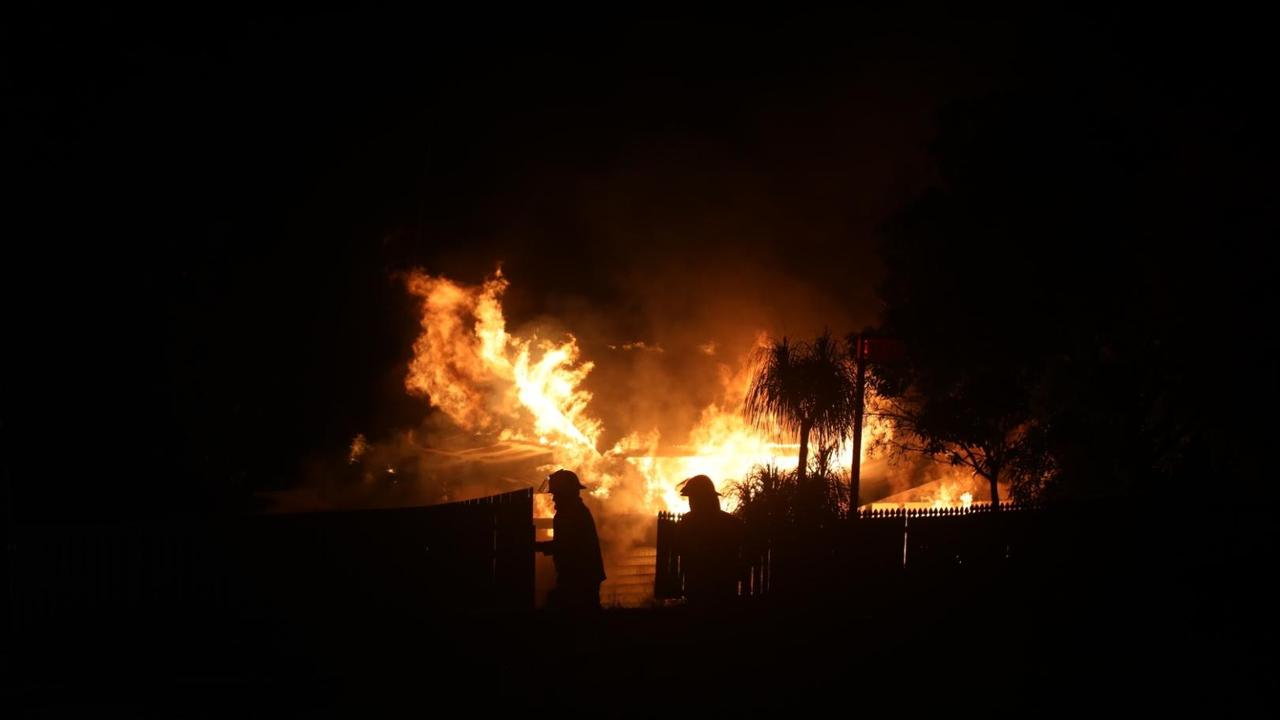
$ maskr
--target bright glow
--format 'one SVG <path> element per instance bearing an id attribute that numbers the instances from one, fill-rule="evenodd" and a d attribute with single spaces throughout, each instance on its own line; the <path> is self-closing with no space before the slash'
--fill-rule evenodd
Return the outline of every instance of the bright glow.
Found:
<path id="1" fill-rule="evenodd" d="M 544 446 L 554 461 L 541 469 L 569 468 L 575 470 L 597 498 L 609 498 L 611 508 L 621 513 L 685 512 L 689 505 L 676 489 L 678 484 L 696 473 L 710 476 L 722 494 L 722 508 L 732 509 L 735 503 L 729 483 L 743 479 L 754 466 L 769 464 L 785 471 L 796 468 L 798 449 L 795 439 L 749 425 L 739 412 L 755 371 L 747 351 L 736 362 L 722 361 L 719 398 L 702 409 L 698 421 L 685 438 L 663 439 L 657 430 L 634 430 L 605 451 L 599 448 L 604 426 L 591 411 L 592 394 L 582 387 L 594 364 L 582 357 L 576 338 L 569 334 L 553 338 L 508 333 L 501 299 L 509 283 L 499 270 L 480 285 L 471 286 L 415 271 L 408 278 L 408 290 L 420 300 L 421 328 L 404 386 L 412 394 L 425 397 L 463 430 L 496 435 L 502 441 Z M 969 506 L 973 495 L 942 483 L 931 501 L 937 506 Z M 852 460 L 852 443 L 846 443 L 835 452 L 834 469 L 846 476 Z M 551 515 L 550 501 L 538 495 L 534 510 L 539 517 Z M 697 350 L 719 358 L 728 358 L 724 350 L 709 342 Z M 367 444 L 360 435 L 350 448 L 353 462 Z M 872 440 L 872 427 L 863 432 L 862 461 Z M 619 348 L 661 351 L 637 342 Z M 756 345 L 767 340 L 761 332 Z"/>

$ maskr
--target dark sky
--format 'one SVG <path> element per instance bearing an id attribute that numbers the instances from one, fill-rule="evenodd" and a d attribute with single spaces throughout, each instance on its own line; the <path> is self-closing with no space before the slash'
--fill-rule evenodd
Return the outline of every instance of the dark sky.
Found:
<path id="1" fill-rule="evenodd" d="M 912 7 L 893 15 L 764 18 L 749 22 L 523 22 L 419 16 L 264 17 L 117 15 L 20 17 L 4 29 L 7 152 L 22 229 L 4 273 L 11 343 L 5 380 L 5 463 L 19 516 L 194 510 L 238 504 L 247 489 L 288 485 L 305 457 L 339 448 L 353 435 L 413 424 L 423 411 L 400 387 L 417 321 L 395 273 L 414 266 L 476 283 L 501 262 L 512 283 L 507 309 L 514 324 L 552 316 L 574 325 L 586 348 L 637 339 L 674 345 L 703 341 L 711 330 L 735 339 L 757 327 L 790 334 L 853 330 L 876 321 L 874 241 L 885 220 L 934 178 L 929 149 L 939 109 L 954 101 L 1030 86 L 1115 97 L 1120 106 L 1205 109 L 1246 81 L 1229 71 L 1235 56 L 1195 54 L 1238 33 L 1192 18 L 972 17 Z M 1238 52 L 1261 52 L 1245 38 Z"/>

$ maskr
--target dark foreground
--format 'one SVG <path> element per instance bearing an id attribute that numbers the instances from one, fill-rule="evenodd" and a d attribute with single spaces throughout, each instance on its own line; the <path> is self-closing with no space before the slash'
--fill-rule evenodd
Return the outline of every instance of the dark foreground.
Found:
<path id="1" fill-rule="evenodd" d="M 885 709 L 913 716 L 940 706 L 965 712 L 1050 713 L 1204 709 L 1215 714 L 1264 710 L 1275 705 L 1274 647 L 1257 598 L 1216 599 L 1187 586 L 1168 585 L 1153 593 L 1126 581 L 1115 587 L 1011 584 L 999 577 L 950 588 L 885 587 L 859 598 L 811 599 L 805 604 L 750 605 L 705 615 L 682 607 L 605 611 L 592 618 L 560 618 L 546 613 L 486 615 L 334 617 L 327 627 L 294 630 L 209 618 L 139 638 L 120 628 L 99 628 L 91 633 L 23 639 L 5 649 L 6 717 L 328 717 L 496 715 L 519 711 L 620 716 L 851 712 Z"/>

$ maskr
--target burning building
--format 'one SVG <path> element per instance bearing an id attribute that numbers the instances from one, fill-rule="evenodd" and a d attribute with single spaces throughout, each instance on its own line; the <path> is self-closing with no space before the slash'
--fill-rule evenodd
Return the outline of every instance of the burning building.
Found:
<path id="1" fill-rule="evenodd" d="M 607 345 L 611 352 L 672 356 L 683 350 L 694 362 L 713 362 L 716 386 L 704 395 L 706 402 L 689 413 L 686 427 L 673 427 L 652 414 L 610 412 L 589 386 L 597 362 L 586 357 L 575 335 L 545 323 L 512 329 L 502 308 L 509 281 L 499 270 L 477 285 L 415 270 L 404 277 L 406 287 L 417 303 L 420 327 L 404 381 L 405 392 L 422 399 L 430 409 L 427 423 L 390 438 L 353 437 L 340 481 L 326 488 L 304 487 L 283 498 L 290 509 L 315 509 L 329 504 L 382 507 L 455 501 L 535 486 L 550 472 L 561 467 L 574 469 L 590 487 L 584 496 L 597 517 L 611 578 L 604 591 L 631 605 L 640 597 L 626 584 L 651 564 L 653 519 L 658 512 L 683 512 L 687 506 L 676 485 L 694 474 L 712 477 L 723 492 L 726 510 L 737 504 L 731 485 L 762 465 L 788 471 L 797 467 L 797 443 L 774 428 L 749 424 L 740 410 L 754 374 L 755 350 L 768 339 L 763 329 L 746 346 L 728 349 L 711 340 L 678 350 L 634 340 Z M 949 468 L 895 472 L 884 459 L 866 458 L 863 442 L 863 497 L 885 496 L 919 484 L 909 502 L 963 504 L 962 491 L 949 492 L 956 483 L 942 481 Z M 630 385 L 662 408 L 677 391 L 650 380 L 642 386 Z M 846 476 L 852 461 L 852 443 L 831 449 L 833 470 Z M 535 495 L 535 517 L 551 516 L 547 496 Z"/>

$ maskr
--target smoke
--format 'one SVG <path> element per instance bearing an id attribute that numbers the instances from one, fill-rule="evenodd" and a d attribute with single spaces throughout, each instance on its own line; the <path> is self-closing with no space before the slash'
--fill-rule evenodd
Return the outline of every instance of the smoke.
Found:
<path id="1" fill-rule="evenodd" d="M 892 456 L 884 455 L 874 455 L 863 465 L 862 474 L 861 498 L 863 503 L 876 501 L 903 493 L 917 487 L 945 479 L 953 479 L 961 472 L 950 466 L 938 463 L 927 457 L 919 455 Z"/>
<path id="2" fill-rule="evenodd" d="M 644 516 L 663 504 L 650 480 L 655 472 L 681 480 L 686 473 L 706 472 L 723 485 L 741 478 L 761 449 L 742 445 L 742 434 L 757 435 L 741 422 L 738 411 L 750 377 L 750 357 L 768 335 L 760 326 L 773 305 L 694 303 L 702 285 L 670 298 L 647 296 L 649 333 L 639 339 L 616 336 L 616 325 L 595 308 L 581 307 L 572 315 L 537 314 L 516 325 L 507 322 L 509 280 L 500 271 L 473 285 L 416 272 L 404 275 L 405 290 L 420 299 L 421 329 L 405 372 L 404 392 L 421 399 L 424 418 L 418 426 L 357 435 L 343 453 L 315 463 L 305 486 L 274 497 L 280 510 L 319 507 L 381 507 L 446 502 L 538 485 L 554 468 L 570 467 L 585 477 L 601 515 Z M 928 480 L 929 467 L 918 465 L 896 470 L 874 458 L 863 467 L 863 500 L 874 499 Z M 620 548 L 636 543 L 645 531 L 629 519 L 606 532 Z M 677 458 L 692 447 L 698 454 L 742 455 L 704 470 Z M 689 307 L 684 314 L 674 312 L 672 303 Z M 667 487 L 667 506 L 674 499 Z"/>
<path id="3" fill-rule="evenodd" d="M 390 273 L 421 265 L 436 279 L 449 278 L 459 291 L 438 296 L 440 314 L 458 317 L 459 325 L 404 338 L 404 346 L 427 345 L 442 349 L 444 355 L 425 362 L 418 351 L 397 372 L 417 378 L 408 384 L 427 417 L 418 427 L 361 427 L 371 448 L 354 464 L 346 448 L 314 469 L 306 485 L 341 507 L 437 502 L 532 486 L 561 464 L 576 470 L 598 491 L 590 495 L 599 519 L 651 511 L 657 500 L 632 461 L 608 453 L 621 445 L 648 453 L 676 469 L 675 449 L 710 440 L 702 430 L 720 415 L 737 415 L 748 358 L 763 337 L 809 338 L 829 328 L 838 335 L 875 323 L 873 233 L 884 198 L 859 195 L 796 196 L 795 180 L 850 178 L 812 154 L 794 168 L 789 154 L 773 155 L 762 165 L 730 142 L 685 135 L 646 137 L 588 164 L 537 162 L 513 173 L 487 193 L 469 194 L 466 221 L 439 222 L 434 198 L 427 198 L 420 218 L 386 237 L 386 260 Z M 508 393 L 517 362 L 481 373 L 466 360 L 474 340 L 460 337 L 495 289 L 499 281 L 506 342 L 526 342 L 531 364 L 571 336 L 575 358 L 561 367 L 576 370 L 585 398 L 571 424 L 589 423 L 591 451 L 567 453 L 565 437 L 541 443 L 547 429 L 513 434 L 511 428 L 529 429 L 520 404 Z M 603 520 L 601 532 L 623 547 L 645 534 L 633 522 Z M 891 487 L 888 469 L 873 462 L 863 469 L 864 499 Z M 740 478 L 710 472 L 720 486 Z"/>
<path id="4" fill-rule="evenodd" d="M 346 451 L 314 459 L 307 468 L 304 482 L 293 489 L 265 494 L 271 512 L 407 507 L 459 501 L 536 486 L 537 469 L 553 462 L 550 450 L 531 443 L 501 442 L 497 436 L 462 432 L 445 413 L 428 409 L 421 424 L 380 437 L 357 436 Z"/>

